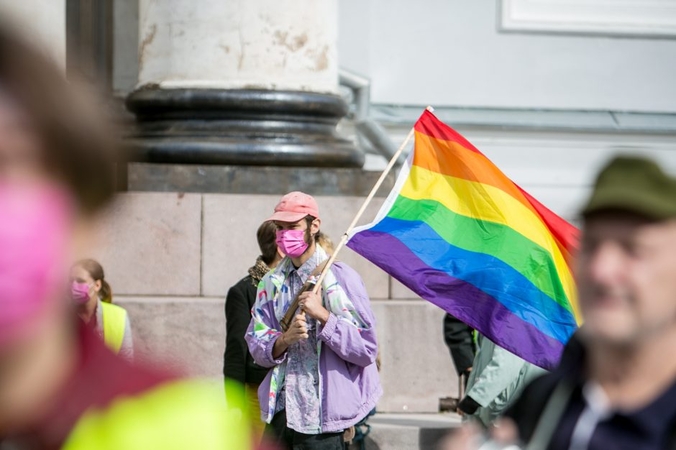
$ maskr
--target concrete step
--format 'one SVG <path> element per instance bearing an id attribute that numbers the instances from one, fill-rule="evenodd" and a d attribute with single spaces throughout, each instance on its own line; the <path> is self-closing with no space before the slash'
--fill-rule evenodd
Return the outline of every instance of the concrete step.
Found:
<path id="1" fill-rule="evenodd" d="M 447 433 L 459 427 L 461 423 L 460 417 L 456 413 L 425 414 L 378 413 L 368 419 L 367 423 L 372 427 L 365 441 L 365 450 L 435 450 L 440 439 L 444 437 Z M 360 446 L 356 442 L 350 446 L 350 450 L 359 450 Z"/>

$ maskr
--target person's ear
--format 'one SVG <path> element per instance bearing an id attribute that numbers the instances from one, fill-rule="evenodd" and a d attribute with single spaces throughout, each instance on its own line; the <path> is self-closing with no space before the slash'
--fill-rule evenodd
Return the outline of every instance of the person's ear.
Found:
<path id="1" fill-rule="evenodd" d="M 313 220 L 311 224 L 311 233 L 313 236 L 319 231 L 321 223 L 321 219 L 317 218 Z"/>
<path id="2" fill-rule="evenodd" d="M 100 291 L 102 287 L 102 281 L 100 280 L 96 280 L 94 284 L 94 288 L 97 293 L 100 292 Z"/>

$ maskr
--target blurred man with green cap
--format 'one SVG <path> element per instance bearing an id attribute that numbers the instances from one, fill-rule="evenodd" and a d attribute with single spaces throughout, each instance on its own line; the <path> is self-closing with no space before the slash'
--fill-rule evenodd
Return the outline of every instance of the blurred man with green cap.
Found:
<path id="1" fill-rule="evenodd" d="M 581 212 L 584 222 L 581 248 L 578 254 L 576 275 L 584 324 L 568 344 L 558 369 L 532 383 L 508 415 L 514 422 L 522 442 L 543 449 L 655 449 L 676 448 L 676 181 L 652 161 L 641 157 L 620 156 L 613 159 L 599 174 L 591 196 Z M 508 429 L 511 425 L 506 421 L 503 426 Z"/>
<path id="2" fill-rule="evenodd" d="M 641 157 L 620 156 L 613 159 L 599 174 L 590 198 L 582 210 L 583 226 L 582 244 L 577 257 L 576 277 L 584 323 L 567 345 L 558 369 L 532 382 L 493 432 L 493 439 L 504 445 L 515 442 L 524 448 L 543 449 L 676 449 L 676 180 L 652 161 Z M 468 430 L 462 430 L 452 448 L 471 448 Z"/>

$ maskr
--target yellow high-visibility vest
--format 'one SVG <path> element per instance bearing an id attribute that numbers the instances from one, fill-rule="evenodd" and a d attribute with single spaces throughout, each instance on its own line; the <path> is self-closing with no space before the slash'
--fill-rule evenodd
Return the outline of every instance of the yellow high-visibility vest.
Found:
<path id="1" fill-rule="evenodd" d="M 103 326 L 103 338 L 105 343 L 111 350 L 117 354 L 120 351 L 124 338 L 127 319 L 127 314 L 126 310 L 119 306 L 104 302 L 99 302 L 102 308 Z"/>
<path id="2" fill-rule="evenodd" d="M 123 396 L 104 408 L 91 408 L 79 420 L 61 450 L 147 450 L 151 449 L 172 450 L 198 449 L 203 450 L 250 450 L 252 446 L 252 432 L 245 401 L 230 394 L 226 402 L 223 393 L 223 386 L 213 382 L 187 379 L 165 383 L 134 396 Z"/>

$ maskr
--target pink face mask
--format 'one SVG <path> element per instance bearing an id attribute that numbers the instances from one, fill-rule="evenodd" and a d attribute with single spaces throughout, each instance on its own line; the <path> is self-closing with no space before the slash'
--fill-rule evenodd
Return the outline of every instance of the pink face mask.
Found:
<path id="1" fill-rule="evenodd" d="M 282 252 L 292 258 L 300 257 L 307 249 L 308 245 L 304 238 L 305 234 L 305 230 L 277 230 L 276 235 L 276 243 Z"/>
<path id="2" fill-rule="evenodd" d="M 66 193 L 53 187 L 41 186 L 23 186 L 0 181 L 0 347 L 25 330 L 27 325 L 41 312 L 49 299 L 55 299 L 65 289 L 68 273 L 66 263 L 67 246 L 72 228 L 73 213 Z"/>
<path id="3" fill-rule="evenodd" d="M 79 305 L 85 304 L 89 301 L 90 297 L 89 293 L 90 289 L 88 283 L 80 283 L 73 281 L 71 285 L 71 296 L 74 302 Z"/>

